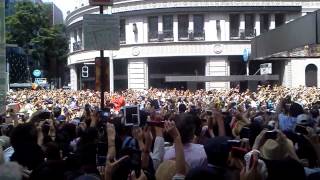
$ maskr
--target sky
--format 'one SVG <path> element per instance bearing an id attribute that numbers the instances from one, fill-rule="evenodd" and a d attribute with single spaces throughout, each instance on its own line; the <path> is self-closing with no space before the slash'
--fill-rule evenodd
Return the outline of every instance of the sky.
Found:
<path id="1" fill-rule="evenodd" d="M 43 2 L 54 2 L 54 4 L 62 10 L 64 16 L 64 20 L 67 14 L 67 10 L 68 11 L 71 10 L 69 11 L 75 10 L 73 9 L 77 6 L 80 7 L 80 5 L 82 2 L 86 2 L 89 0 L 43 0 Z"/>

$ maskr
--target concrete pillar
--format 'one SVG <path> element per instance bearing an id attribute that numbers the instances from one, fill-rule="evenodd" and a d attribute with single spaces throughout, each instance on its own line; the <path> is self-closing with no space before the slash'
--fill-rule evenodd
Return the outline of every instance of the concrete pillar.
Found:
<path id="1" fill-rule="evenodd" d="M 225 41 L 227 36 L 229 36 L 229 34 L 227 34 L 225 23 L 225 20 L 223 19 L 221 20 L 220 21 L 221 35 L 221 41 Z M 229 37 L 228 38 L 229 40 Z"/>
<path id="2" fill-rule="evenodd" d="M 240 20 L 239 31 L 240 33 L 245 31 L 245 15 L 244 14 L 240 14 Z"/>
<path id="3" fill-rule="evenodd" d="M 74 32 L 75 31 L 71 31 L 70 34 L 70 52 L 73 52 L 73 43 L 75 43 Z"/>
<path id="4" fill-rule="evenodd" d="M 189 16 L 189 24 L 188 31 L 190 32 L 194 32 L 194 23 L 193 16 L 191 13 Z"/>
<path id="5" fill-rule="evenodd" d="M 260 28 L 260 14 L 255 14 L 255 30 L 256 34 L 254 35 L 259 36 L 261 31 Z"/>
<path id="6" fill-rule="evenodd" d="M 173 33 L 174 41 L 177 42 L 178 40 L 178 15 L 173 15 Z"/>
<path id="7" fill-rule="evenodd" d="M 163 33 L 163 21 L 162 16 L 158 16 L 158 33 L 161 32 Z"/>
<path id="8" fill-rule="evenodd" d="M 224 25 L 225 29 L 224 28 L 225 34 L 224 32 L 225 36 L 225 39 L 223 40 L 229 41 L 230 39 L 230 22 L 229 18 L 230 20 L 229 16 L 226 16 L 227 19 L 224 21 Z"/>
<path id="9" fill-rule="evenodd" d="M 285 63 L 283 78 L 282 85 L 286 87 L 291 88 L 292 86 L 292 71 L 291 60 L 286 60 Z"/>
<path id="10" fill-rule="evenodd" d="M 206 16 L 205 17 L 204 27 L 205 31 L 205 40 L 208 41 L 212 41 L 217 40 L 217 35 L 216 24 L 216 20 L 211 19 L 212 15 L 213 14 L 209 14 Z"/>
<path id="11" fill-rule="evenodd" d="M 275 29 L 275 14 L 270 14 L 270 23 L 269 30 L 274 29 Z"/>
<path id="12" fill-rule="evenodd" d="M 205 75 L 208 76 L 226 76 L 230 75 L 230 67 L 229 62 L 227 58 L 227 56 L 221 56 L 217 57 L 209 56 L 208 58 L 207 56 L 206 62 Z M 230 82 L 206 82 L 206 90 L 217 89 L 226 89 L 230 88 Z"/>
<path id="13" fill-rule="evenodd" d="M 143 43 L 148 43 L 148 21 L 146 16 L 144 19 L 143 17 Z"/>
<path id="14" fill-rule="evenodd" d="M 78 90 L 78 85 L 77 87 L 78 82 L 78 79 L 76 67 L 75 65 L 71 65 L 69 66 L 70 70 L 70 76 L 71 90 Z"/>
<path id="15" fill-rule="evenodd" d="M 148 75 L 148 60 L 146 59 L 140 58 L 142 59 L 130 59 L 128 62 L 128 88 L 131 89 L 140 90 L 147 89 L 149 85 Z"/>

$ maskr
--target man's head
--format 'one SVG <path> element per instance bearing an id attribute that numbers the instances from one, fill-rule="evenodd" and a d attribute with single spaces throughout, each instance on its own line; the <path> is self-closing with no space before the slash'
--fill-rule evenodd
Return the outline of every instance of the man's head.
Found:
<path id="1" fill-rule="evenodd" d="M 196 126 L 196 121 L 195 117 L 189 114 L 185 113 L 178 115 L 175 119 L 176 126 L 178 129 L 181 136 L 182 142 L 184 144 L 191 142 L 195 134 Z"/>

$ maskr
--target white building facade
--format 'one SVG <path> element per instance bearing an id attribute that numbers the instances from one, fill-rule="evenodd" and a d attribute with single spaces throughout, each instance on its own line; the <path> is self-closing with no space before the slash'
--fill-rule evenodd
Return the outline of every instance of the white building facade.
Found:
<path id="1" fill-rule="evenodd" d="M 243 84 L 236 82 L 215 82 L 199 83 L 187 82 L 173 83 L 165 82 L 165 76 L 170 75 L 215 76 L 246 75 L 246 65 L 241 58 L 245 48 L 251 49 L 250 39 L 263 33 L 269 31 L 308 13 L 320 8 L 320 1 L 282 1 L 276 0 L 270 1 L 248 0 L 241 1 L 221 0 L 127 0 L 115 0 L 111 12 L 120 16 L 120 37 L 121 45 L 119 51 L 105 51 L 104 54 L 110 58 L 110 90 L 131 89 L 146 89 L 152 87 L 160 88 L 217 89 L 234 87 Z M 90 6 L 85 2 L 81 7 L 69 13 L 65 21 L 67 26 L 70 40 L 70 51 L 68 59 L 68 64 L 70 71 L 71 88 L 75 90 L 90 88 L 94 89 L 94 64 L 95 57 L 99 57 L 99 51 L 83 51 L 83 37 L 82 22 L 84 14 L 99 14 L 99 8 Z M 250 74 L 254 74 L 258 70 L 261 63 L 271 62 L 273 66 L 273 74 L 279 74 L 281 80 L 274 83 L 290 87 L 295 87 L 306 84 L 306 74 L 311 65 L 311 71 L 316 74 L 318 80 L 320 77 L 316 70 L 320 67 L 320 60 L 315 58 L 303 59 L 293 59 L 284 58 L 265 61 L 258 60 L 250 62 Z M 81 67 L 86 64 L 89 68 L 89 78 L 81 78 Z M 105 14 L 109 10 L 105 9 Z"/>

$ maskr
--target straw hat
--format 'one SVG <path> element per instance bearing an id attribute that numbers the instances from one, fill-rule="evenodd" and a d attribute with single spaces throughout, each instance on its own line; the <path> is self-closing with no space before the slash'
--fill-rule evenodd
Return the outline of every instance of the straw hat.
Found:
<path id="1" fill-rule="evenodd" d="M 296 158 L 296 157 L 293 144 L 291 140 L 287 139 L 281 140 L 277 141 L 279 140 L 268 139 L 260 149 L 260 150 L 262 157 L 268 160 L 282 160 L 290 156 L 292 158 Z"/>

